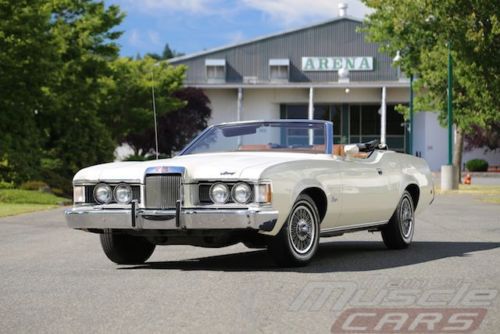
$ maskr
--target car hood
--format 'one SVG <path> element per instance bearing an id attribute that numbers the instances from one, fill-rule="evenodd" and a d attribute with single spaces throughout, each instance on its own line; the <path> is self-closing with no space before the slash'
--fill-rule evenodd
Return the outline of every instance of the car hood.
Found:
<path id="1" fill-rule="evenodd" d="M 264 152 L 233 152 L 227 153 L 196 154 L 192 155 L 178 156 L 171 159 L 165 159 L 142 162 L 119 162 L 97 165 L 83 169 L 76 174 L 74 178 L 74 182 L 96 182 L 100 181 L 115 182 L 124 181 L 142 183 L 147 168 L 154 167 L 183 167 L 187 170 L 185 175 L 187 179 L 242 179 L 257 180 L 265 169 L 275 165 L 291 161 L 314 159 L 321 159 L 322 154 L 288 153 Z"/>

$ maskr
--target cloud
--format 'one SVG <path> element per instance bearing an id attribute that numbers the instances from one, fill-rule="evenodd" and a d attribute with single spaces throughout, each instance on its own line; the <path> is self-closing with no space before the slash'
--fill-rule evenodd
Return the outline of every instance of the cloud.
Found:
<path id="1" fill-rule="evenodd" d="M 161 38 L 159 32 L 151 30 L 148 30 L 147 35 L 148 33 L 149 40 L 153 45 L 160 46 L 162 45 Z"/>
<path id="2" fill-rule="evenodd" d="M 164 16 L 168 14 L 194 16 L 222 16 L 226 18 L 241 15 L 245 15 L 245 11 L 252 10 L 262 13 L 264 18 L 274 25 L 286 27 L 301 24 L 307 24 L 317 20 L 333 18 L 338 15 L 338 4 L 345 1 L 348 5 L 348 14 L 355 17 L 362 18 L 371 11 L 359 0 L 241 0 L 144 0 L 140 1 L 132 0 L 114 0 L 114 2 L 131 11 L 137 10 L 152 16 Z"/>
<path id="3" fill-rule="evenodd" d="M 133 46 L 134 47 L 142 47 L 144 44 L 143 40 L 142 40 L 140 32 L 136 29 L 132 29 L 130 32 L 127 40 L 129 45 Z"/>
<path id="4" fill-rule="evenodd" d="M 143 0 L 139 1 L 133 0 L 117 0 L 114 2 L 128 9 L 139 10 L 153 15 L 168 12 L 176 12 L 194 14 L 205 15 L 214 13 L 222 4 L 222 0 Z"/>
<path id="5" fill-rule="evenodd" d="M 228 42 L 228 44 L 234 44 L 239 43 L 245 40 L 245 37 L 243 32 L 241 31 L 236 31 L 226 34 L 226 38 Z"/>
<path id="6" fill-rule="evenodd" d="M 276 0 L 272 1 L 266 0 L 243 0 L 244 5 L 248 7 L 261 12 L 271 21 L 275 24 L 283 26 L 289 26 L 297 24 L 303 24 L 311 22 L 313 20 L 332 18 L 338 16 L 338 4 L 345 1 L 348 5 L 347 14 L 354 17 L 363 18 L 370 10 L 362 4 L 360 0 L 352 0 L 348 1 L 336 0 Z"/>

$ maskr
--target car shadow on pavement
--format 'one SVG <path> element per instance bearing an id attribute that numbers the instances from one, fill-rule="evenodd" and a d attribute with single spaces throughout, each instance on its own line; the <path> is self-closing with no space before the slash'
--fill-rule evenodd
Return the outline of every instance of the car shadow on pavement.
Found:
<path id="1" fill-rule="evenodd" d="M 174 261 L 148 262 L 142 265 L 124 266 L 117 268 L 121 270 L 146 270 L 150 269 L 163 270 L 179 270 L 194 271 L 198 270 L 219 271 L 274 271 L 314 273 L 341 272 L 357 272 L 387 269 L 428 262 L 447 258 L 473 256 L 475 252 L 500 248 L 500 242 L 462 242 L 416 241 L 406 250 L 387 250 L 382 242 L 364 241 L 329 241 L 321 243 L 317 254 L 309 266 L 296 268 L 281 268 L 276 266 L 266 251 L 260 250 Z"/>

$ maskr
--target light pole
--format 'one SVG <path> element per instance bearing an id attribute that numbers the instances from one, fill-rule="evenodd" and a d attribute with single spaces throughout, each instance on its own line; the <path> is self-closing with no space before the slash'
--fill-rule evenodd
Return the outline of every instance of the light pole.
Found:
<path id="1" fill-rule="evenodd" d="M 160 159 L 159 158 L 158 137 L 157 118 L 156 107 L 155 96 L 155 92 L 154 85 L 155 87 L 154 74 L 154 67 L 151 71 L 152 85 L 151 87 L 152 91 L 152 103 L 154 119 L 155 142 L 155 150 L 156 160 Z M 157 66 L 160 64 L 158 63 L 153 66 Z"/>
<path id="2" fill-rule="evenodd" d="M 409 152 L 412 156 L 413 154 L 413 133 L 414 113 L 414 97 L 413 86 L 414 76 L 412 73 L 410 76 L 410 88 L 409 111 L 410 115 L 409 116 L 409 123 L 410 121 L 409 128 L 409 133 L 410 131 L 409 138 Z"/>
<path id="3" fill-rule="evenodd" d="M 414 112 L 414 96 L 413 87 L 414 77 L 412 73 L 410 76 L 410 80 L 409 103 L 409 125 L 408 130 L 409 134 L 408 139 L 408 153 L 413 156 L 413 134 Z M 402 57 L 400 51 L 398 50 L 395 57 L 393 58 L 393 62 L 397 64 L 398 64 L 398 78 L 401 74 L 401 72 L 400 67 L 398 63 L 401 61 Z"/>
<path id="4" fill-rule="evenodd" d="M 458 179 L 457 170 L 453 164 L 453 61 L 451 53 L 451 43 L 452 42 L 448 41 L 448 70 L 447 77 L 448 75 L 447 100 L 447 115 L 448 137 L 448 164 L 441 166 L 441 189 L 444 191 L 458 189 Z"/>
<path id="5" fill-rule="evenodd" d="M 453 61 L 451 53 L 451 44 L 452 43 L 448 42 L 448 86 L 447 103 L 448 121 L 447 119 L 448 131 L 448 164 L 451 165 L 453 164 L 453 151 L 452 153 L 453 145 L 453 86 Z"/>

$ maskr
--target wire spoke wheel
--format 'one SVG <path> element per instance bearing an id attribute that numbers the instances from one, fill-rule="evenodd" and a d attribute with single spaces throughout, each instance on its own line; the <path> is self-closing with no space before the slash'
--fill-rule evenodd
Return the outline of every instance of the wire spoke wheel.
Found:
<path id="1" fill-rule="evenodd" d="M 277 264 L 283 267 L 295 266 L 294 267 L 307 265 L 316 253 L 319 246 L 320 226 L 320 220 L 317 207 L 312 198 L 306 194 L 300 194 L 291 209 L 286 221 L 278 233 L 268 241 L 268 250 Z"/>
<path id="2" fill-rule="evenodd" d="M 395 211 L 388 223 L 381 230 L 382 238 L 386 246 L 390 249 L 403 249 L 408 247 L 412 241 L 415 228 L 415 208 L 414 201 L 409 192 L 405 190 Z"/>
<path id="3" fill-rule="evenodd" d="M 406 239 L 410 237 L 412 232 L 414 220 L 414 215 L 412 205 L 410 202 L 410 199 L 405 197 L 401 203 L 400 212 L 399 211 L 400 217 L 401 231 L 403 235 Z"/>
<path id="4" fill-rule="evenodd" d="M 312 210 L 305 205 L 300 205 L 295 208 L 290 218 L 288 231 L 291 244 L 293 248 L 297 253 L 302 254 L 306 254 L 310 250 L 313 245 L 317 231 L 314 221 L 314 216 Z"/>

